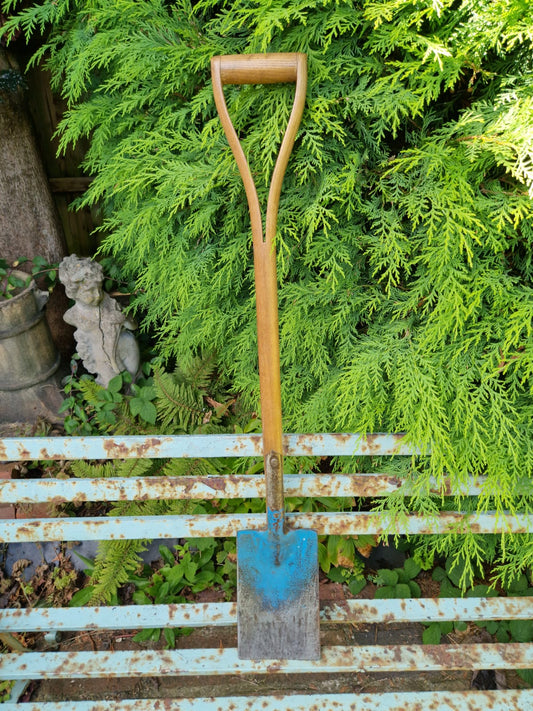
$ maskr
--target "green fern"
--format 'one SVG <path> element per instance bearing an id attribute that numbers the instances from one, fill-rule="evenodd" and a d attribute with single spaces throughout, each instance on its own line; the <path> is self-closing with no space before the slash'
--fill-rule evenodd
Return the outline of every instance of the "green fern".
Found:
<path id="1" fill-rule="evenodd" d="M 154 386 L 156 390 L 157 431 L 175 434 L 187 432 L 227 430 L 227 426 L 222 419 L 227 416 L 228 406 L 220 404 L 214 411 L 207 401 L 210 393 L 215 385 L 213 359 L 196 357 L 169 374 L 158 368 L 154 372 Z M 207 476 L 230 471 L 231 462 L 221 459 L 184 458 L 165 460 L 129 459 L 96 463 L 81 461 L 72 462 L 71 469 L 74 476 L 82 478 L 95 478 L 153 476 Z M 90 583 L 93 587 L 91 603 L 98 604 L 110 601 L 140 564 L 139 554 L 146 549 L 146 541 L 107 541 L 99 543 L 97 556 Z M 108 516 L 166 516 L 190 514 L 198 509 L 198 502 L 187 500 L 149 500 L 151 501 L 115 502 L 109 505 Z M 79 381 L 78 387 L 89 407 L 96 409 L 101 402 L 102 388 L 89 379 Z M 126 399 L 117 403 L 115 432 L 121 432 L 131 419 Z"/>
<path id="2" fill-rule="evenodd" d="M 139 553 L 147 549 L 144 541 L 101 541 L 98 546 L 98 550 L 93 571 L 91 577 L 91 584 L 93 588 L 90 603 L 97 605 L 109 602 L 117 593 L 120 587 L 127 582 L 132 573 L 138 570 L 142 563 Z"/>

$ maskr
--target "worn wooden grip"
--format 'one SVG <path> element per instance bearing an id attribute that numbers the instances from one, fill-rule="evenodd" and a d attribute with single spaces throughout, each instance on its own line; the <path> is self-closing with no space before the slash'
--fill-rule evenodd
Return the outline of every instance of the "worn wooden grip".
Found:
<path id="1" fill-rule="evenodd" d="M 305 60 L 305 55 L 301 53 L 277 53 L 273 54 L 230 55 L 213 57 L 211 62 L 219 64 L 221 81 L 223 85 L 228 84 L 260 84 L 275 83 L 296 82 L 301 65 Z"/>

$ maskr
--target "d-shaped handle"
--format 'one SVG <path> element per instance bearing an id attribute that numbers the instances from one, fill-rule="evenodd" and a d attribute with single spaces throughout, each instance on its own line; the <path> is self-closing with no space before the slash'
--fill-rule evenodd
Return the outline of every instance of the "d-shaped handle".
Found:
<path id="1" fill-rule="evenodd" d="M 276 260 L 274 241 L 282 182 L 304 108 L 307 82 L 307 59 L 305 53 L 215 56 L 211 61 L 213 91 L 216 105 L 223 128 L 235 158 L 245 189 L 250 212 L 253 242 L 257 319 L 259 370 L 263 433 L 263 450 L 265 463 L 267 512 L 275 516 L 276 526 L 283 530 L 284 520 L 283 468 L 282 463 L 282 426 Z M 256 189 L 247 161 L 229 115 L 223 92 L 224 84 L 273 83 L 296 82 L 294 103 L 272 176 L 267 206 L 265 236 L 263 232 L 261 212 Z"/>
<path id="2" fill-rule="evenodd" d="M 235 158 L 246 192 L 251 218 L 254 246 L 262 242 L 271 244 L 275 235 L 280 193 L 284 175 L 304 109 L 307 83 L 307 56 L 302 53 L 281 53 L 277 54 L 263 54 L 214 56 L 211 61 L 213 91 L 216 105 L 223 128 Z M 261 212 L 254 182 L 245 156 L 230 118 L 223 93 L 223 84 L 274 83 L 279 82 L 296 82 L 295 97 L 291 114 L 272 176 L 267 206 L 265 235 L 263 240 Z"/>

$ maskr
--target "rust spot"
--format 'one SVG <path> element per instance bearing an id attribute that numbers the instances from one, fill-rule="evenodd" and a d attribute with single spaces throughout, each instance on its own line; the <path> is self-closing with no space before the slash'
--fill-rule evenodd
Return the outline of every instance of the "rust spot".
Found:
<path id="1" fill-rule="evenodd" d="M 227 482 L 235 483 L 236 477 L 232 476 L 226 478 L 222 477 L 209 476 L 203 480 L 208 487 L 217 491 L 225 491 Z"/>
<path id="2" fill-rule="evenodd" d="M 103 444 L 103 448 L 110 459 L 119 458 L 127 458 L 131 457 L 148 458 L 157 456 L 157 450 L 162 443 L 162 439 L 155 437 L 143 439 L 142 444 L 137 444 L 130 447 L 121 442 L 117 442 L 111 438 L 104 439 Z"/>
<path id="3" fill-rule="evenodd" d="M 322 434 L 317 433 L 313 434 L 303 434 L 296 437 L 295 449 L 299 450 L 304 456 L 317 456 L 315 453 L 315 446 L 323 443 L 323 438 Z M 288 444 L 284 448 L 284 453 L 288 453 Z"/>
<path id="4" fill-rule="evenodd" d="M 280 671 L 281 669 L 281 663 L 282 662 L 278 661 L 271 664 L 267 667 L 267 673 L 276 673 Z"/>
<path id="5" fill-rule="evenodd" d="M 440 486 L 430 488 L 430 493 L 442 496 L 448 496 L 453 495 L 453 491 L 451 482 L 448 478 L 443 480 Z"/>
<path id="6" fill-rule="evenodd" d="M 3 440 L 0 439 L 0 460 L 2 461 L 6 461 L 7 459 L 7 450 L 3 441 Z"/>
<path id="7" fill-rule="evenodd" d="M 25 461 L 30 460 L 31 456 L 29 450 L 25 449 L 23 445 L 20 445 L 18 448 L 19 458 Z"/>

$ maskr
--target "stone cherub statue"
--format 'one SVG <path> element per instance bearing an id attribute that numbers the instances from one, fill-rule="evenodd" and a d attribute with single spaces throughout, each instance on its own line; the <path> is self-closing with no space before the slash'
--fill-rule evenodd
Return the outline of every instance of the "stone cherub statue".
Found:
<path id="1" fill-rule="evenodd" d="M 75 304 L 67 310 L 63 317 L 66 322 L 76 327 L 74 335 L 77 343 L 77 351 L 86 369 L 90 372 L 96 374 L 96 382 L 105 387 L 113 377 L 126 369 L 134 378 L 140 366 L 139 348 L 135 338 L 131 331 L 137 328 L 136 323 L 123 314 L 118 303 L 102 290 L 103 272 L 101 265 L 88 258 L 80 258 L 73 254 L 63 259 L 59 266 L 59 279 L 64 285 L 67 296 L 75 300 Z"/>

